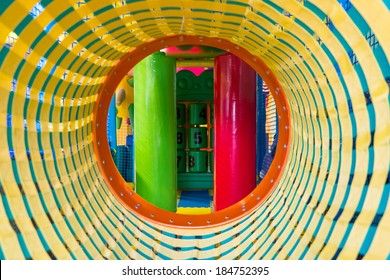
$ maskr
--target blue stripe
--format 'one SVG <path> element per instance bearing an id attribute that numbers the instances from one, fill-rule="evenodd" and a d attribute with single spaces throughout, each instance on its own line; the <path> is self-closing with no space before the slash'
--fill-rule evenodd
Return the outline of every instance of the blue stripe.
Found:
<path id="1" fill-rule="evenodd" d="M 5 260 L 5 256 L 3 252 L 1 244 L 0 245 L 0 260 Z"/>
<path id="2" fill-rule="evenodd" d="M 32 258 L 25 241 L 22 235 L 14 230 L 18 240 L 19 244 L 26 259 L 30 259 Z M 1 195 L 1 197 L 5 211 L 9 221 L 15 221 L 14 217 L 10 208 L 7 197 L 5 195 Z"/>

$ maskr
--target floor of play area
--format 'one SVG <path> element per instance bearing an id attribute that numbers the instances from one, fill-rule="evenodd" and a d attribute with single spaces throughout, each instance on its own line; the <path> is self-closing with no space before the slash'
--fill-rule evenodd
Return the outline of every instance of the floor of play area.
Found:
<path id="1" fill-rule="evenodd" d="M 209 214 L 213 212 L 213 200 L 214 194 L 213 189 L 196 189 L 186 190 L 177 190 L 177 213 L 182 214 L 189 214 L 196 215 L 205 214 Z M 134 183 L 128 183 L 129 187 L 134 190 Z"/>
<path id="2" fill-rule="evenodd" d="M 213 189 L 201 190 L 178 190 L 178 202 L 177 213 L 182 214 L 208 214 L 212 212 L 213 202 Z"/>

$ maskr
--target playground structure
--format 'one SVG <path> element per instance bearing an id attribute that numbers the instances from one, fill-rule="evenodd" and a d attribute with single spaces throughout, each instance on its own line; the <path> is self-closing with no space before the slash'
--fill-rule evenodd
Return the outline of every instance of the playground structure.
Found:
<path id="1" fill-rule="evenodd" d="M 0 259 L 16 259 L 245 259 L 390 259 L 389 160 L 390 121 L 389 98 L 389 77 L 390 37 L 386 29 L 390 22 L 388 1 L 292 1 L 276 0 L 272 1 L 54 1 L 2 1 L 0 5 L 0 31 L 2 43 L 0 53 L 0 189 L 2 201 L 0 208 Z M 241 57 L 264 78 L 280 109 L 279 130 L 280 139 L 273 164 L 263 181 L 268 183 L 268 188 L 257 188 L 239 204 L 210 216 L 191 220 L 185 215 L 176 215 L 174 222 L 166 212 L 156 212 L 121 183 L 110 156 L 105 126 L 109 105 L 112 94 L 127 71 L 147 55 L 169 46 L 184 44 L 202 44 L 226 50 Z"/>
<path id="2" fill-rule="evenodd" d="M 185 50 L 172 47 L 147 57 L 131 71 L 133 76 L 126 76 L 117 88 L 110 107 L 107 126 L 109 147 L 114 153 L 114 160 L 120 174 L 130 187 L 152 204 L 173 212 L 208 213 L 229 207 L 249 194 L 262 179 L 271 165 L 277 141 L 277 113 L 275 103 L 261 77 L 238 57 L 220 50 L 198 46 L 185 46 Z M 214 150 L 217 150 L 218 158 L 215 162 L 220 163 L 214 177 Z M 140 147 L 135 154 L 134 141 Z M 138 133 L 135 133 L 134 123 L 138 123 Z M 214 146 L 215 129 L 217 135 L 216 140 L 219 144 Z M 174 65 L 186 65 L 191 67 L 179 68 Z M 134 93 L 138 104 L 132 103 Z M 131 89 L 124 90 L 127 84 L 131 85 Z M 224 207 L 213 207 L 217 203 Z M 218 114 L 214 117 L 214 107 Z M 140 183 L 135 185 L 136 177 Z M 136 114 L 138 121 L 133 121 Z M 139 168 L 134 167 L 136 161 Z"/>

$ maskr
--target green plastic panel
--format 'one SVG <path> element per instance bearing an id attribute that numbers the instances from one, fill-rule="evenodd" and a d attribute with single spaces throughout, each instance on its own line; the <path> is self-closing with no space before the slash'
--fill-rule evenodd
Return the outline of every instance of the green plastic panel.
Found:
<path id="1" fill-rule="evenodd" d="M 169 211 L 176 211 L 177 187 L 176 124 L 175 105 L 176 107 L 175 92 L 175 59 L 166 56 L 162 53 L 155 53 L 137 64 L 134 70 L 135 101 L 136 105 L 134 109 L 135 121 L 135 134 L 136 180 L 136 190 L 139 195 L 156 206 Z"/>

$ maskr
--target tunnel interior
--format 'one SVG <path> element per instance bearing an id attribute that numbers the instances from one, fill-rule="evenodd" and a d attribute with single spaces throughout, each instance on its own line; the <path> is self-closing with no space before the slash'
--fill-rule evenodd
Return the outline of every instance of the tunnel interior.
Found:
<path id="1" fill-rule="evenodd" d="M 0 2 L 0 195 L 0 259 L 390 259 L 390 212 L 389 207 L 390 117 L 389 100 L 390 66 L 389 1 L 334 0 L 214 1 L 7 1 Z M 233 52 L 242 52 L 254 68 L 268 81 L 275 98 L 286 111 L 285 125 L 278 127 L 287 136 L 279 149 L 286 149 L 286 158 L 274 163 L 275 175 L 266 191 L 262 190 L 261 202 L 252 202 L 251 211 L 231 217 L 222 213 L 213 227 L 202 223 L 185 226 L 176 226 L 161 222 L 137 203 L 126 206 L 121 199 L 121 191 L 104 169 L 102 155 L 97 147 L 106 140 L 105 131 L 97 129 L 98 119 L 107 115 L 108 104 L 98 102 L 112 97 L 113 91 L 132 63 L 173 41 L 178 45 L 183 40 L 202 42 Z"/>

